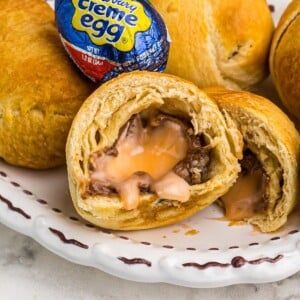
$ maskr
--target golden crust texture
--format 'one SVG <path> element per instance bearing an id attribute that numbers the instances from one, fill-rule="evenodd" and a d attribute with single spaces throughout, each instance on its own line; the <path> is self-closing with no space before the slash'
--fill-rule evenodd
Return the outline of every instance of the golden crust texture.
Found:
<path id="1" fill-rule="evenodd" d="M 68 132 L 73 118 L 83 101 L 92 91 L 93 87 L 77 70 L 65 53 L 60 41 L 54 22 L 54 12 L 43 0 L 14 0 L 14 1 L 0 1 L 0 18 L 1 22 L 0 31 L 0 51 L 1 55 L 0 64 L 1 73 L 0 84 L 0 157 L 12 164 L 22 166 L 39 169 L 57 166 L 65 163 L 65 144 Z"/>
<path id="2" fill-rule="evenodd" d="M 288 215 L 296 204 L 298 193 L 298 187 L 299 181 L 298 177 L 299 141 L 300 143 L 299 135 L 294 125 L 284 113 L 276 106 L 271 102 L 264 98 L 248 92 L 229 91 L 222 88 L 209 88 L 205 90 L 212 98 L 216 100 L 221 110 L 229 114 L 236 124 L 242 134 L 245 143 L 245 147 L 249 148 L 256 156 L 260 162 L 269 179 L 266 187 L 267 203 L 266 210 L 262 213 L 257 213 L 252 217 L 244 220 L 250 223 L 258 226 L 262 232 L 269 232 L 279 229 L 286 221 Z"/>
<path id="3" fill-rule="evenodd" d="M 265 0 L 232 0 L 228 1 L 218 0 L 192 0 L 188 1 L 176 0 L 151 0 L 153 4 L 162 16 L 167 25 L 171 39 L 170 53 L 166 71 L 172 74 L 177 75 L 193 82 L 200 87 L 216 85 L 239 89 L 247 88 L 259 82 L 268 75 L 267 59 L 273 30 L 273 24 L 271 15 Z"/>
<path id="4" fill-rule="evenodd" d="M 211 100 L 193 84 L 171 75 L 157 73 L 136 71 L 128 74 L 124 74 L 104 84 L 93 93 L 85 102 L 74 119 L 68 138 L 66 150 L 69 183 L 72 199 L 77 212 L 85 219 L 96 225 L 107 228 L 122 230 L 135 230 L 156 227 L 171 224 L 192 215 L 210 204 L 227 191 L 236 179 L 239 171 L 238 158 L 241 158 L 242 144 L 241 136 L 229 118 L 224 118 L 215 103 Z M 86 191 L 90 176 L 89 162 L 91 154 L 112 146 L 118 137 L 119 131 L 129 119 L 133 115 L 150 108 L 154 108 L 171 115 L 190 120 L 195 134 L 203 133 L 212 149 L 208 180 L 200 184 L 190 186 L 191 199 L 184 203 L 176 201 L 164 201 L 160 204 L 158 196 L 152 193 L 142 193 L 140 197 L 140 203 L 137 209 L 127 211 L 117 195 L 111 196 L 90 195 L 86 196 Z"/>
<path id="5" fill-rule="evenodd" d="M 273 80 L 282 101 L 289 111 L 299 119 L 300 119 L 300 0 L 294 0 L 289 5 L 281 18 L 277 28 L 276 28 L 272 43 L 270 57 L 270 68 Z"/>

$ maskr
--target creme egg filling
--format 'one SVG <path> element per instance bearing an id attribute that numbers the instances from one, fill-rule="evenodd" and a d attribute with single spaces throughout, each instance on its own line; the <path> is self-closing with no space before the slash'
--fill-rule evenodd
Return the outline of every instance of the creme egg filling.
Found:
<path id="1" fill-rule="evenodd" d="M 153 192 L 160 198 L 185 202 L 189 200 L 190 196 L 190 187 L 188 182 L 174 172 L 173 168 L 186 157 L 188 150 L 188 141 L 186 135 L 180 122 L 175 122 L 170 119 L 166 119 L 158 124 L 152 124 L 148 119 L 148 125 L 144 127 L 140 116 L 136 115 L 135 117 L 128 121 L 120 133 L 119 137 L 114 146 L 114 151 L 109 151 L 100 153 L 94 153 L 92 156 L 93 169 L 91 173 L 91 182 L 95 182 L 99 185 L 115 190 L 119 195 L 124 205 L 125 209 L 129 210 L 137 208 L 139 204 L 140 194 L 143 189 Z"/>
<path id="2" fill-rule="evenodd" d="M 260 212 L 265 209 L 265 189 L 267 182 L 267 176 L 264 171 L 261 165 L 253 153 L 246 149 L 246 153 L 241 163 L 242 171 L 239 175 L 238 179 L 235 183 L 229 190 L 221 199 L 224 204 L 225 208 L 225 214 L 226 218 L 232 221 L 239 221 L 248 218 L 252 217 L 255 213 Z"/>

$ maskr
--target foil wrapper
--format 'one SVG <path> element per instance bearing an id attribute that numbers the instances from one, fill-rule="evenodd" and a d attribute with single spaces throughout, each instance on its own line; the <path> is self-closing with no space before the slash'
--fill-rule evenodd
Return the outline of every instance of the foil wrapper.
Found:
<path id="1" fill-rule="evenodd" d="M 161 17 L 149 1 L 141 0 L 56 0 L 55 5 L 55 15 L 57 27 L 63 44 L 66 50 L 75 63 L 85 75 L 94 81 L 100 82 L 104 82 L 124 72 L 129 72 L 135 70 L 164 71 L 167 63 L 170 45 L 170 42 L 166 26 Z"/>

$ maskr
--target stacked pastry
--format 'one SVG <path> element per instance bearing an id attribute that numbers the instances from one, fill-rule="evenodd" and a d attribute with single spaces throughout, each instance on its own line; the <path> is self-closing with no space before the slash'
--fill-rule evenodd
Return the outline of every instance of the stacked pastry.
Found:
<path id="1" fill-rule="evenodd" d="M 170 52 L 166 71 L 191 81 L 201 87 L 217 85 L 238 89 L 248 89 L 265 78 L 268 74 L 268 54 L 273 31 L 273 23 L 271 14 L 266 0 L 235 0 L 231 1 L 215 0 L 191 0 L 187 1 L 177 0 L 151 0 L 153 4 L 162 16 L 168 27 L 171 39 Z"/>
<path id="2" fill-rule="evenodd" d="M 300 100 L 299 102 L 300 94 L 300 1 L 298 0 L 291 1 L 281 18 L 277 28 L 276 28 L 272 42 L 270 57 L 270 67 L 272 78 L 283 103 L 290 113 L 300 119 Z"/>
<path id="3" fill-rule="evenodd" d="M 10 163 L 15 165 L 39 169 L 54 167 L 65 163 L 65 145 L 68 132 L 73 118 L 85 98 L 90 94 L 94 87 L 76 68 L 69 59 L 62 46 L 54 23 L 54 13 L 46 2 L 37 0 L 16 0 L 14 1 L 0 1 L 0 17 L 1 21 L 0 32 L 0 51 L 1 55 L 0 66 L 1 70 L 0 91 L 0 156 Z"/>
<path id="4" fill-rule="evenodd" d="M 268 100 L 250 93 L 230 91 L 218 88 L 207 89 L 206 94 L 191 83 L 170 75 L 146 72 L 133 72 L 119 77 L 103 85 L 88 98 L 80 109 L 73 122 L 67 144 L 67 158 L 69 181 L 73 202 L 79 214 L 91 222 L 102 227 L 124 230 L 140 229 L 160 226 L 176 222 L 197 212 L 220 198 L 224 204 L 228 219 L 240 220 L 257 225 L 261 231 L 267 232 L 275 230 L 285 223 L 287 216 L 296 203 L 298 187 L 297 173 L 298 168 L 297 159 L 299 152 L 299 136 L 293 124 L 283 112 Z"/>

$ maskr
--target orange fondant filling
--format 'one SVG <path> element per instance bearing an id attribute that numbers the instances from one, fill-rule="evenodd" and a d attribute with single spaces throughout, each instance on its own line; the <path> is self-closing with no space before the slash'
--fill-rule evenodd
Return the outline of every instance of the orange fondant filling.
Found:
<path id="1" fill-rule="evenodd" d="M 236 182 L 224 196 L 222 196 L 222 200 L 225 206 L 226 216 L 229 220 L 235 221 L 239 221 L 245 218 L 249 218 L 253 216 L 255 212 L 255 208 L 259 202 L 263 199 L 264 192 L 263 177 L 263 171 L 259 169 L 260 170 L 255 170 L 246 175 L 240 175 Z"/>
<path id="2" fill-rule="evenodd" d="M 185 158 L 188 148 L 188 144 L 182 129 L 180 125 L 170 120 L 166 120 L 156 127 L 149 127 L 144 128 L 140 121 L 133 134 L 127 134 L 127 130 L 123 130 L 116 145 L 116 148 L 118 152 L 118 156 L 104 155 L 95 158 L 95 168 L 91 175 L 91 179 L 107 183 L 118 191 L 126 209 L 133 209 L 138 207 L 140 195 L 139 184 L 146 184 L 161 198 L 170 200 L 187 201 L 190 196 L 189 186 L 187 182 L 172 171 L 175 165 L 180 161 Z"/>

